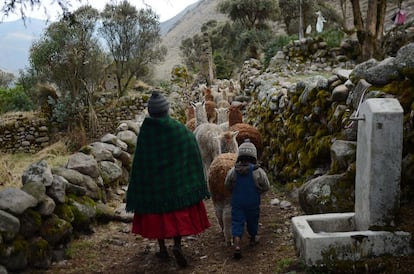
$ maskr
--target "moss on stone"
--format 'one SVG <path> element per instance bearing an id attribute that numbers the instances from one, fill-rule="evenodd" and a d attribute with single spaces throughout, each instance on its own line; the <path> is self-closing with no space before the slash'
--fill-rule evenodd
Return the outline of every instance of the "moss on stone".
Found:
<path id="1" fill-rule="evenodd" d="M 74 219 L 74 215 L 71 208 L 68 204 L 58 204 L 55 209 L 54 213 L 60 218 L 66 221 L 71 223 Z"/>
<path id="2" fill-rule="evenodd" d="M 41 238 L 36 238 L 30 243 L 29 264 L 34 266 L 37 267 L 47 268 L 50 264 L 52 259 L 51 258 L 51 249 L 49 244 L 45 239 Z"/>
<path id="3" fill-rule="evenodd" d="M 28 254 L 29 252 L 29 243 L 22 237 L 16 237 L 12 244 L 12 250 L 11 255 L 13 256 L 21 253 Z"/>
<path id="4" fill-rule="evenodd" d="M 91 222 L 94 222 L 88 214 L 84 214 L 74 203 L 77 203 L 83 206 L 91 208 L 96 211 L 96 205 L 95 201 L 87 196 L 75 196 L 69 203 L 70 208 L 73 213 L 74 219 L 72 223 L 73 226 L 75 230 L 80 231 L 88 231 L 90 228 Z"/>

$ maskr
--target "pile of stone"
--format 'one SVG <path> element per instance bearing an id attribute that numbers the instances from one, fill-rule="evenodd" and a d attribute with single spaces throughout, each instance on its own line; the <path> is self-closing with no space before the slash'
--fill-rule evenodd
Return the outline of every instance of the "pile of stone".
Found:
<path id="1" fill-rule="evenodd" d="M 100 141 L 89 144 L 70 156 L 65 166 L 59 167 L 50 167 L 45 160 L 31 164 L 22 174 L 22 188 L 6 188 L 0 191 L 0 273 L 21 271 L 29 267 L 47 269 L 53 261 L 64 260 L 65 249 L 75 235 L 81 233 L 91 233 L 95 224 L 102 222 L 107 222 L 112 220 L 127 221 L 131 220 L 131 214 L 127 214 L 124 210 L 123 200 L 134 153 L 140 121 L 123 121 L 117 129 L 115 134 L 105 134 Z M 121 203 L 121 207 L 115 209 L 109 205 L 112 200 L 117 204 Z"/>
<path id="2" fill-rule="evenodd" d="M 359 48 L 356 40 L 344 40 L 339 47 L 329 47 L 327 43 L 320 37 L 309 37 L 298 40 L 294 40 L 287 45 L 271 59 L 269 67 L 272 68 L 278 67 L 279 69 L 283 68 L 283 71 L 298 72 L 305 72 L 309 69 L 316 71 L 326 71 L 333 67 L 349 67 L 353 66 L 355 60 L 360 53 L 354 50 Z M 283 63 L 283 67 L 279 65 Z"/>

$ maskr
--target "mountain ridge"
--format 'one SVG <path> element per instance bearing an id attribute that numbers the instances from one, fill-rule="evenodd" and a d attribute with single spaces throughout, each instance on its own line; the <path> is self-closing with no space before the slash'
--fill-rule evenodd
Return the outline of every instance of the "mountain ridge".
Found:
<path id="1" fill-rule="evenodd" d="M 188 6 L 175 16 L 170 19 L 160 23 L 162 43 L 168 50 L 168 52 L 164 62 L 155 65 L 153 78 L 156 80 L 169 80 L 172 68 L 177 64 L 182 64 L 179 49 L 182 40 L 193 36 L 201 31 L 201 26 L 210 20 L 215 20 L 219 22 L 228 20 L 227 15 L 219 13 L 216 8 L 217 4 L 222 0 L 200 0 Z M 4 71 L 11 72 L 17 74 L 20 69 L 24 69 L 28 64 L 29 50 L 33 42 L 41 37 L 44 29 L 47 25 L 48 21 L 30 18 L 26 18 L 26 23 L 21 19 L 9 22 L 0 22 L 0 69 Z M 391 17 L 397 9 L 397 5 L 393 2 L 387 6 L 386 24 L 388 25 L 387 31 L 392 25 Z M 414 0 L 408 0 L 403 2 L 402 8 L 407 12 L 407 18 L 410 19 L 414 14 Z M 347 20 L 349 24 L 352 24 L 352 13 L 350 8 L 348 8 Z M 362 10 L 366 10 L 367 6 L 367 0 L 363 0 L 361 3 Z M 338 11 L 340 8 L 338 0 L 334 5 L 338 5 Z"/>
<path id="2" fill-rule="evenodd" d="M 29 64 L 29 51 L 32 43 L 40 38 L 49 22 L 45 20 L 38 19 L 27 17 L 25 21 L 21 19 L 5 22 L 0 22 L 0 70 L 7 72 L 13 73 L 17 75 L 19 70 L 26 68 Z M 182 25 L 185 24 L 186 17 L 203 2 L 209 2 L 204 0 L 200 0 L 190 5 L 173 17 L 163 22 L 160 22 L 160 32 L 163 39 L 171 39 L 171 34 L 174 38 L 174 29 L 178 27 L 182 31 Z M 173 51 L 177 54 L 180 42 L 173 38 L 173 39 L 177 45 L 175 46 L 170 43 L 164 43 L 167 47 L 173 47 Z M 184 31 L 187 35 L 185 38 L 193 35 L 199 31 L 199 27 L 198 29 L 190 32 Z M 177 61 L 175 54 L 172 58 Z M 197 26 L 201 26 L 201 24 L 196 24 Z"/>
<path id="3" fill-rule="evenodd" d="M 155 66 L 153 78 L 156 80 L 168 80 L 172 69 L 176 64 L 180 64 L 180 53 L 179 48 L 182 40 L 193 36 L 201 31 L 201 26 L 205 23 L 211 20 L 223 21 L 228 20 L 227 16 L 216 11 L 216 7 L 220 0 L 201 0 L 191 5 L 181 13 L 177 15 L 175 26 L 162 36 L 162 44 L 167 47 L 168 51 L 165 61 Z"/>

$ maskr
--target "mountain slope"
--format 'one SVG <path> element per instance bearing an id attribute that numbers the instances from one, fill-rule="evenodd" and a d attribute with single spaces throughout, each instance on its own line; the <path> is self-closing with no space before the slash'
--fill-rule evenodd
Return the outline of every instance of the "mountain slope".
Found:
<path id="1" fill-rule="evenodd" d="M 174 17 L 160 24 L 163 44 L 168 50 L 168 54 L 165 62 L 159 64 L 155 67 L 154 76 L 155 80 L 169 80 L 171 71 L 174 65 L 182 63 L 181 61 L 179 47 L 182 40 L 191 37 L 200 32 L 201 26 L 210 20 L 224 21 L 227 20 L 227 16 L 217 12 L 216 7 L 221 0 L 201 0 L 189 6 Z M 8 72 L 17 73 L 19 69 L 24 69 L 28 64 L 29 49 L 33 41 L 40 38 L 46 26 L 46 21 L 28 18 L 26 25 L 20 20 L 0 23 L 0 69 Z M 389 1 L 387 8 L 387 15 L 385 19 L 385 30 L 389 30 L 393 26 L 391 18 L 397 9 L 396 4 L 397 1 Z M 401 7 L 407 12 L 407 21 L 413 20 L 414 10 L 414 0 L 404 0 Z M 349 4 L 347 18 L 348 26 L 352 26 L 352 14 L 351 7 Z M 360 0 L 364 17 L 365 16 L 367 7 L 367 0 Z M 340 11 L 339 0 L 335 0 L 330 3 L 337 6 L 337 10 Z"/>
<path id="2" fill-rule="evenodd" d="M 155 80 L 169 80 L 170 73 L 174 65 L 180 64 L 179 47 L 182 40 L 191 37 L 197 33 L 199 33 L 202 25 L 210 20 L 224 21 L 227 20 L 227 16 L 216 11 L 216 6 L 220 0 L 200 0 L 192 5 L 184 11 L 170 20 L 176 20 L 175 26 L 174 26 L 162 37 L 162 44 L 167 47 L 168 51 L 165 62 L 160 64 L 155 67 L 154 76 Z"/>

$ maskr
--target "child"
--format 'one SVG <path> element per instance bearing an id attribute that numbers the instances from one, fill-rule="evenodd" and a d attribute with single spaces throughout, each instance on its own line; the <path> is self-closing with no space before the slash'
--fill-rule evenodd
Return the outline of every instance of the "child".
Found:
<path id="1" fill-rule="evenodd" d="M 256 147 L 247 139 L 239 146 L 238 157 L 234 166 L 228 172 L 225 181 L 225 185 L 232 193 L 231 203 L 232 207 L 231 215 L 232 221 L 232 232 L 234 244 L 234 258 L 239 259 L 241 258 L 240 242 L 243 234 L 245 224 L 247 224 L 247 230 L 250 236 L 250 245 L 254 245 L 258 243 L 257 235 L 260 210 L 260 206 L 261 194 L 269 190 L 270 184 L 267 176 L 265 172 L 257 163 L 257 154 Z"/>

